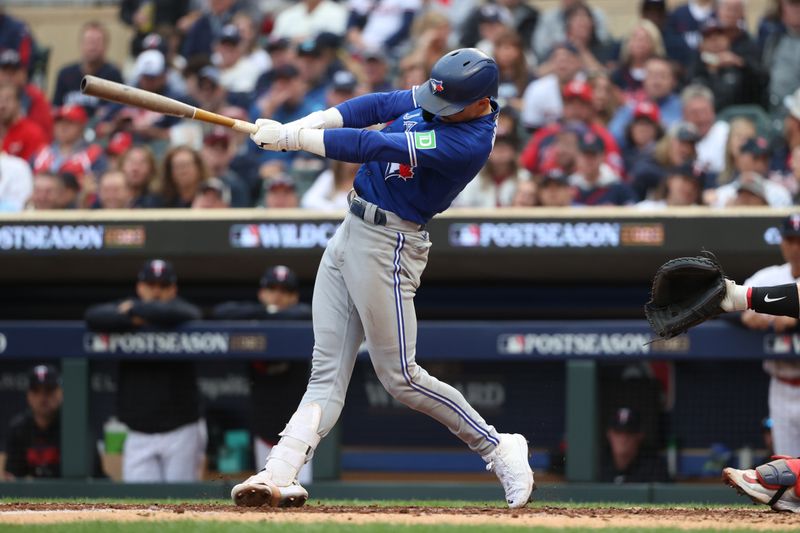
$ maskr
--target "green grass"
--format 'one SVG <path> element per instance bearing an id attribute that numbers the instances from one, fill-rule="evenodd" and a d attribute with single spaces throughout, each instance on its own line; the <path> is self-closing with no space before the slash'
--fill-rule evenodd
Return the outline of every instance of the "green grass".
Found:
<path id="1" fill-rule="evenodd" d="M 214 532 L 237 533 L 417 533 L 491 533 L 495 532 L 508 533 L 522 532 L 545 533 L 563 532 L 572 533 L 582 533 L 587 530 L 580 528 L 562 528 L 524 527 L 489 525 L 470 526 L 460 525 L 419 525 L 371 524 L 365 525 L 322 523 L 296 524 L 264 522 L 232 523 L 180 521 L 161 522 L 150 521 L 138 523 L 86 522 L 70 524 L 34 525 L 18 526 L 4 525 L 2 531 L 12 533 L 59 533 L 65 531 L 72 533 L 136 533 L 154 531 L 161 533 L 210 533 Z M 642 531 L 657 533 L 707 533 L 714 530 L 700 529 L 654 528 Z M 629 533 L 632 529 L 620 528 L 602 528 L 597 533 Z M 775 528 L 775 532 L 786 533 L 786 528 Z"/>

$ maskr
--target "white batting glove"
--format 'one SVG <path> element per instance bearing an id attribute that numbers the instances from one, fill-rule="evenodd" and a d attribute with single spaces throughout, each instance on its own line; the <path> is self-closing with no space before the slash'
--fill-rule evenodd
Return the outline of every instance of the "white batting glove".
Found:
<path id="1" fill-rule="evenodd" d="M 251 140 L 262 149 L 272 151 L 295 151 L 300 150 L 299 133 L 301 129 L 298 125 L 283 125 L 276 121 L 268 119 L 258 119 L 255 123 L 259 128 L 257 132 L 250 135 Z"/>

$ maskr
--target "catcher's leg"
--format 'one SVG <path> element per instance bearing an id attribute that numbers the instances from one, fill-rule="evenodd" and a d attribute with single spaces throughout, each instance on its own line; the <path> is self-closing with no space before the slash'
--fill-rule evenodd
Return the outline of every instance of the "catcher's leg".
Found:
<path id="1" fill-rule="evenodd" d="M 749 496 L 754 502 L 769 505 L 773 510 L 800 513 L 800 459 L 780 457 L 769 463 L 760 466 L 755 469 L 741 470 L 726 467 L 723 471 L 723 481 L 741 494 Z"/>

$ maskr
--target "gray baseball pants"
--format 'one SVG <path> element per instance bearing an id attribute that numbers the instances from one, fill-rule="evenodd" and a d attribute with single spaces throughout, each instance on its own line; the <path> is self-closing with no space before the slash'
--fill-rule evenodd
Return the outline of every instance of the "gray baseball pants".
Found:
<path id="1" fill-rule="evenodd" d="M 459 391 L 430 375 L 415 362 L 417 323 L 413 299 L 420 282 L 420 277 L 426 265 L 430 243 L 427 232 L 421 231 L 419 225 L 406 221 L 387 211 L 387 225 L 371 224 L 377 207 L 360 199 L 367 206 L 364 220 L 349 213 L 329 243 L 322 257 L 315 283 L 312 307 L 315 342 L 310 380 L 300 405 L 313 402 L 321 407 L 322 415 L 318 433 L 324 437 L 335 424 L 341 412 L 359 347 L 365 337 L 370 357 L 378 378 L 390 394 L 402 403 L 439 421 L 473 450 L 482 455 L 490 453 L 498 443 L 498 433 L 468 403 Z"/>

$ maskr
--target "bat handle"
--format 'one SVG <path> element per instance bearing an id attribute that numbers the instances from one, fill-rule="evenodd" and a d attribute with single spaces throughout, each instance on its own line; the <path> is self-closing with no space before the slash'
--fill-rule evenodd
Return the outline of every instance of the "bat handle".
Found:
<path id="1" fill-rule="evenodd" d="M 234 119 L 233 125 L 230 127 L 233 129 L 240 132 L 244 133 L 253 134 L 257 132 L 259 128 L 253 123 L 236 119 Z"/>

